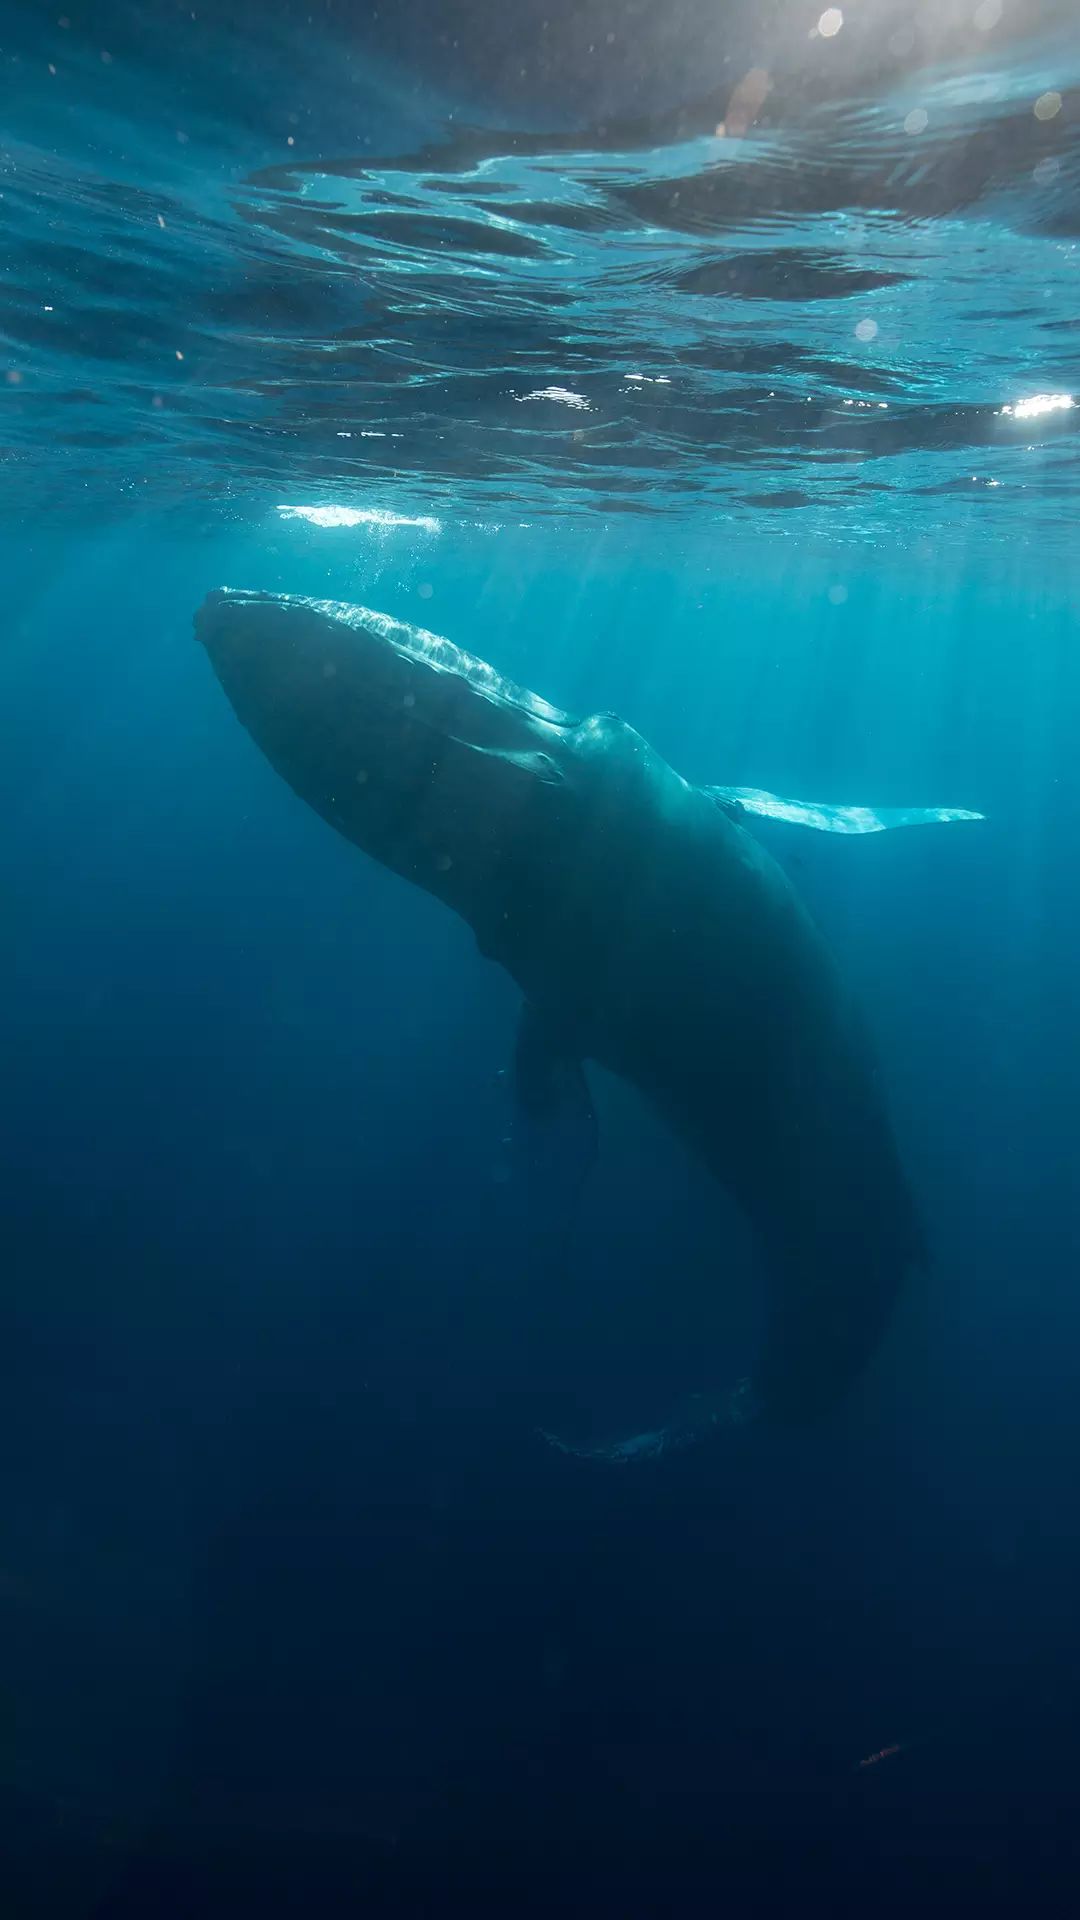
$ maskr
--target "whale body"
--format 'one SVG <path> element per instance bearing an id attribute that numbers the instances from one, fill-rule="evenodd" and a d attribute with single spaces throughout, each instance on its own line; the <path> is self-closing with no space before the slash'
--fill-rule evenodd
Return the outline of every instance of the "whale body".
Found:
<path id="1" fill-rule="evenodd" d="M 437 897 L 469 922 L 482 953 L 506 969 L 525 997 L 516 1055 L 519 1098 L 538 1111 L 568 1097 L 588 1100 L 581 1064 L 590 1060 L 633 1084 L 746 1212 L 763 1252 L 769 1294 L 766 1329 L 750 1388 L 708 1406 L 706 1425 L 746 1407 L 775 1420 L 804 1420 L 830 1408 L 859 1376 L 881 1338 L 904 1278 L 925 1258 L 922 1230 L 891 1127 L 874 1054 L 861 1018 L 826 945 L 785 872 L 749 829 L 756 812 L 850 833 L 911 821 L 979 817 L 937 808 L 892 815 L 779 801 L 757 789 L 703 788 L 682 778 L 629 726 L 610 713 L 572 718 L 443 638 L 360 606 L 226 589 L 211 595 L 196 615 L 196 632 L 238 717 L 278 773 L 327 822 L 368 854 Z M 661 1429 L 611 1450 L 611 1458 L 662 1449 Z"/>

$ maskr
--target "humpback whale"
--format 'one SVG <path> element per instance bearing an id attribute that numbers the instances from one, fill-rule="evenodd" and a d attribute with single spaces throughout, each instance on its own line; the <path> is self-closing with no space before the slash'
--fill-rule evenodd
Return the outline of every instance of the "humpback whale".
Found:
<path id="1" fill-rule="evenodd" d="M 980 815 L 940 808 L 880 812 L 783 800 L 754 788 L 705 788 L 683 779 L 634 729 L 609 712 L 574 719 L 445 639 L 366 608 L 313 599 L 228 589 L 212 592 L 195 616 L 196 633 L 237 716 L 279 775 L 329 824 L 375 859 L 445 902 L 473 928 L 480 951 L 511 974 L 525 1001 L 514 1059 L 519 1099 L 534 1112 L 589 1098 L 583 1065 L 590 1060 L 634 1085 L 747 1214 L 763 1254 L 769 1305 L 753 1378 L 672 1426 L 600 1449 L 610 1459 L 637 1458 L 749 1413 L 789 1423 L 821 1415 L 844 1395 L 873 1355 L 907 1275 L 926 1258 L 920 1220 L 897 1149 L 870 1039 L 828 948 L 787 875 L 750 828 L 758 816 L 845 834 Z"/>

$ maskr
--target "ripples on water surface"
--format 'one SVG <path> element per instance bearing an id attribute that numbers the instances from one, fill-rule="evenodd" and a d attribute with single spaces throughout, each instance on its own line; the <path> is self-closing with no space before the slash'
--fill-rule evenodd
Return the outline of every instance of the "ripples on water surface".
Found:
<path id="1" fill-rule="evenodd" d="M 644 100 L 641 79 L 606 117 L 552 83 L 503 124 L 440 81 L 430 33 L 424 79 L 340 19 L 282 18 L 255 36 L 252 15 L 200 17 L 187 8 L 96 9 L 90 22 L 22 6 L 5 22 L 3 460 L 8 497 L 54 511 L 186 499 L 485 517 L 634 512 L 859 534 L 1062 538 L 1076 500 L 1080 322 L 1080 40 L 1067 16 L 1005 14 L 995 0 L 972 3 L 953 38 L 888 7 L 814 28 L 817 6 L 730 14 L 733 54 L 724 52 L 720 7 L 679 107 Z M 619 51 L 613 28 L 588 50 L 594 62 Z"/>

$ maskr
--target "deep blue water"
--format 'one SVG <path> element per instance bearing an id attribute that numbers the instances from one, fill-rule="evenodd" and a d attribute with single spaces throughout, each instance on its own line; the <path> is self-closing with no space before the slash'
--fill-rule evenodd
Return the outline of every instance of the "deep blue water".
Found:
<path id="1" fill-rule="evenodd" d="M 110 5 L 59 22 L 52 5 L 4 7 L 2 516 L 0 1304 L 0 1913 L 122 1920 L 172 1914 L 509 1913 L 1073 1912 L 1077 1897 L 1078 1273 L 1077 756 L 1077 67 L 1069 9 L 849 7 L 839 32 L 808 37 L 820 10 L 456 5 L 414 0 L 382 18 L 361 8 Z M 616 1470 L 565 1459 L 536 1439 L 538 1425 L 624 1432 L 745 1372 L 759 1311 L 746 1232 L 724 1198 L 627 1088 L 594 1072 L 602 1152 L 576 1207 L 557 1151 L 545 1186 L 506 1177 L 506 1088 L 519 996 L 451 914 L 341 841 L 280 782 L 237 723 L 191 633 L 198 602 L 222 583 L 362 602 L 443 633 L 573 713 L 616 710 L 687 777 L 837 802 L 974 808 L 982 823 L 852 838 L 789 831 L 781 852 L 865 1010 L 933 1255 L 854 1395 L 806 1431 L 729 1430 L 686 1452 Z"/>

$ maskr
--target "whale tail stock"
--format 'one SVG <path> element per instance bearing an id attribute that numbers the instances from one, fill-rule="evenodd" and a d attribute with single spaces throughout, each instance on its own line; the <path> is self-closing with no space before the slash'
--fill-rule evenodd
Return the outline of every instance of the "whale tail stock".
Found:
<path id="1" fill-rule="evenodd" d="M 817 1166 L 805 1140 L 819 1131 L 813 1122 L 796 1131 L 804 1145 L 784 1169 L 775 1159 L 767 1170 L 768 1202 L 751 1206 L 764 1241 L 772 1292 L 763 1345 L 752 1377 L 720 1392 L 693 1395 L 677 1407 L 663 1424 L 600 1442 L 576 1443 L 546 1430 L 541 1437 L 563 1455 L 616 1467 L 659 1459 L 753 1422 L 795 1426 L 815 1419 L 841 1403 L 876 1351 L 901 1288 L 912 1271 L 928 1268 L 929 1257 L 921 1222 L 900 1163 L 889 1124 L 872 1089 L 876 1074 L 868 1042 L 853 1098 L 834 1119 L 833 1151 Z M 745 824 L 748 816 L 848 837 L 908 826 L 980 820 L 984 816 L 962 809 L 841 807 L 783 799 L 755 788 L 708 788 L 718 807 Z M 814 1202 L 807 1204 L 807 1182 L 814 1188 Z M 791 1183 L 781 1198 L 786 1174 Z"/>
<path id="2" fill-rule="evenodd" d="M 834 1195 L 831 1212 L 827 1198 L 814 1230 L 799 1242 L 793 1237 L 767 1248 L 772 1290 L 764 1336 L 753 1374 L 718 1392 L 693 1394 L 675 1408 L 662 1425 L 596 1442 L 577 1443 L 547 1430 L 540 1436 L 563 1455 L 610 1465 L 630 1465 L 681 1452 L 721 1433 L 763 1421 L 774 1427 L 810 1424 L 840 1405 L 865 1371 L 882 1338 L 900 1290 L 914 1270 L 927 1270 L 929 1257 L 918 1214 L 903 1175 L 898 1173 L 895 1185 L 857 1178 L 845 1195 Z"/>
<path id="3" fill-rule="evenodd" d="M 576 1442 L 544 1428 L 537 1435 L 562 1455 L 612 1466 L 633 1465 L 679 1453 L 724 1433 L 764 1421 L 773 1426 L 800 1426 L 814 1421 L 840 1404 L 862 1374 L 877 1346 L 909 1262 L 896 1262 L 891 1273 L 858 1274 L 846 1266 L 839 1281 L 819 1286 L 787 1284 L 776 1290 L 754 1376 L 740 1378 L 732 1387 L 713 1393 L 694 1393 L 678 1404 L 661 1425 L 595 1442 Z M 926 1258 L 920 1247 L 910 1263 L 925 1266 Z"/>
<path id="4" fill-rule="evenodd" d="M 634 1464 L 681 1452 L 721 1433 L 760 1422 L 787 1427 L 810 1424 L 839 1406 L 862 1376 L 880 1344 L 900 1290 L 915 1270 L 928 1268 L 929 1257 L 921 1223 L 885 1118 L 866 1116 L 866 1156 L 859 1155 L 853 1111 L 849 1179 L 822 1189 L 810 1220 L 795 1204 L 780 1214 L 779 1233 L 763 1236 L 771 1293 L 763 1340 L 752 1375 L 719 1392 L 694 1394 L 678 1405 L 661 1425 L 599 1442 L 577 1443 L 545 1430 L 541 1437 L 564 1455 L 611 1465 Z"/>

